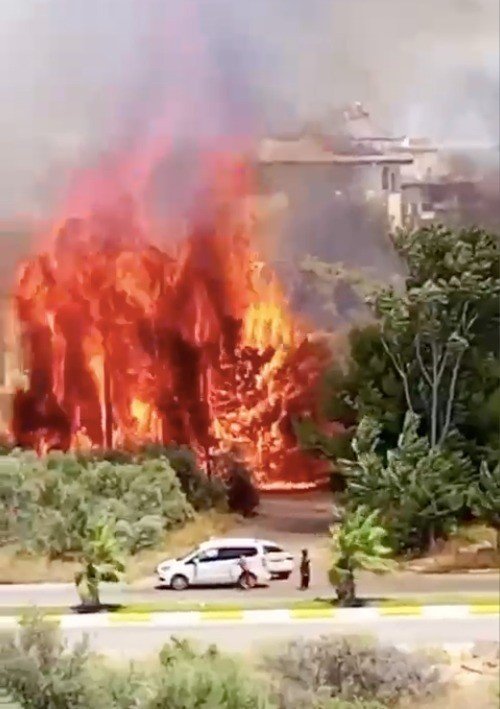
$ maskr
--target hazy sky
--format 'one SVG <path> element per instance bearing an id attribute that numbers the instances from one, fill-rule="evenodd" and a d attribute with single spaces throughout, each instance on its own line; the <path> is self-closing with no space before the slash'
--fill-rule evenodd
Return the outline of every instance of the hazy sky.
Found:
<path id="1" fill-rule="evenodd" d="M 45 210 L 72 167 L 92 162 L 99 153 L 126 144 L 137 134 L 162 130 L 166 113 L 173 139 L 283 130 L 297 126 L 304 120 L 323 118 L 335 106 L 351 100 L 363 100 L 387 127 L 400 132 L 424 133 L 441 140 L 498 142 L 498 54 L 499 0 L 0 0 L 0 217 Z"/>

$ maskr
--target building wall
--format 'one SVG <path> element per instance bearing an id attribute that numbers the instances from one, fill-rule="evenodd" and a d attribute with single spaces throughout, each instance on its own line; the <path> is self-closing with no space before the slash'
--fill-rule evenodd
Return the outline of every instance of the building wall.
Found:
<path id="1" fill-rule="evenodd" d="M 338 261 L 357 267 L 369 267 L 384 275 L 392 272 L 397 268 L 388 245 L 387 233 L 400 201 L 396 198 L 391 197 L 391 185 L 397 193 L 400 187 L 400 174 L 399 165 L 380 165 L 297 163 L 271 163 L 258 166 L 258 184 L 261 195 L 280 195 L 287 206 L 280 220 L 281 226 L 280 248 L 284 258 L 301 259 L 308 255 L 313 255 L 323 260 Z M 383 181 L 384 167 L 387 167 L 385 188 Z"/>

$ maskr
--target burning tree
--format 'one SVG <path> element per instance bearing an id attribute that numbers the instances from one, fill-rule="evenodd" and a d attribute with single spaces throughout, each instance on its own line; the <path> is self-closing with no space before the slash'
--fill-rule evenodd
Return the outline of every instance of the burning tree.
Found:
<path id="1" fill-rule="evenodd" d="M 139 199 L 112 198 L 101 208 L 82 209 L 70 207 L 46 250 L 27 260 L 20 272 L 16 295 L 25 353 L 30 373 L 28 389 L 16 393 L 12 427 L 17 443 L 41 451 L 85 446 L 134 448 L 147 442 L 189 444 L 208 467 L 213 456 L 237 444 L 260 486 L 313 485 L 321 474 L 321 464 L 300 452 L 292 426 L 294 416 L 316 414 L 316 389 L 329 353 L 326 347 L 309 339 L 305 330 L 290 311 L 278 281 L 252 247 L 252 227 L 242 206 L 249 189 L 244 170 L 226 167 L 214 175 L 212 209 L 178 234 L 164 234 L 143 217 Z"/>

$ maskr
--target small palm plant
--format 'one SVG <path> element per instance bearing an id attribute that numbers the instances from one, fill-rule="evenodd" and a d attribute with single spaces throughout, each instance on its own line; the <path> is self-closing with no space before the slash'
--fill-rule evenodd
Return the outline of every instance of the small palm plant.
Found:
<path id="1" fill-rule="evenodd" d="M 103 521 L 87 524 L 87 537 L 83 545 L 82 564 L 82 569 L 75 574 L 75 584 L 83 607 L 97 609 L 101 606 L 99 594 L 99 586 L 101 582 L 107 582 L 116 583 L 120 581 L 125 568 L 121 555 L 121 551 L 115 536 L 113 526 Z"/>
<path id="2" fill-rule="evenodd" d="M 392 552 L 391 548 L 386 544 L 387 532 L 380 524 L 378 510 L 370 512 L 365 506 L 359 506 L 354 512 L 347 514 L 340 525 L 334 525 L 330 528 L 331 538 L 331 567 L 329 571 L 329 581 L 336 589 L 337 597 L 340 604 L 346 606 L 355 605 L 356 599 L 355 571 L 360 570 L 366 570 L 376 573 L 385 573 L 395 568 L 395 562 L 389 558 Z"/>

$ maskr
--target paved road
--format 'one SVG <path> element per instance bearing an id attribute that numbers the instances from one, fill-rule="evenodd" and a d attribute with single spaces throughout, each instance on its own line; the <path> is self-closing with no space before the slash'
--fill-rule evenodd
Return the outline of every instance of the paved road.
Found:
<path id="1" fill-rule="evenodd" d="M 172 635 L 191 639 L 200 644 L 216 643 L 222 649 L 228 652 L 246 652 L 262 649 L 300 637 L 311 638 L 326 634 L 356 634 L 376 636 L 381 642 L 388 643 L 430 647 L 450 643 L 465 643 L 486 640 L 500 641 L 499 624 L 489 616 L 456 620 L 435 620 L 400 618 L 386 618 L 355 625 L 326 620 L 248 626 L 226 622 L 212 622 L 207 626 L 179 628 L 171 631 L 165 628 L 143 627 L 132 625 L 98 628 L 85 632 L 93 649 L 121 659 L 143 658 L 157 653 L 162 646 Z M 64 630 L 65 639 L 70 643 L 80 640 L 84 632 L 77 629 Z"/>
<path id="2" fill-rule="evenodd" d="M 293 495 L 263 495 L 258 515 L 240 524 L 232 533 L 236 536 L 254 536 L 273 539 L 297 555 L 306 546 L 310 551 L 312 562 L 312 584 L 308 594 L 297 590 L 297 577 L 284 581 L 273 582 L 268 588 L 257 589 L 251 593 L 251 600 L 332 597 L 332 590 L 326 578 L 327 552 L 327 534 L 332 514 L 332 498 L 325 492 L 310 492 Z M 358 584 L 359 596 L 366 598 L 380 598 L 396 596 L 438 594 L 497 594 L 500 587 L 500 577 L 499 573 L 426 575 L 405 572 L 383 577 L 370 574 L 360 574 Z M 181 593 L 155 589 L 156 579 L 152 576 L 128 587 L 109 586 L 102 591 L 102 602 L 115 603 L 131 603 L 173 601 L 205 601 L 238 602 L 242 597 L 241 592 L 229 588 L 209 589 L 192 589 Z M 79 602 L 72 584 L 35 584 L 22 586 L 0 585 L 0 606 L 17 605 L 70 605 Z"/>
<path id="3" fill-rule="evenodd" d="M 238 602 L 245 600 L 258 601 L 267 599 L 282 600 L 328 597 L 333 595 L 332 588 L 325 580 L 317 579 L 313 577 L 312 589 L 305 593 L 297 590 L 297 579 L 292 579 L 287 582 L 279 581 L 272 582 L 269 587 L 256 589 L 247 593 L 231 588 L 189 589 L 183 592 L 155 588 L 155 578 L 148 579 L 138 585 L 130 586 L 103 585 L 101 596 L 103 602 L 114 603 L 173 602 L 177 601 Z M 358 587 L 360 598 L 375 598 L 424 596 L 431 593 L 436 599 L 439 594 L 460 594 L 475 595 L 498 594 L 500 586 L 500 577 L 499 573 L 426 575 L 405 572 L 384 577 L 368 574 L 360 574 Z M 63 606 L 77 603 L 78 599 L 74 586 L 70 584 L 34 584 L 30 585 L 0 585 L 0 606 L 58 605 Z"/>

